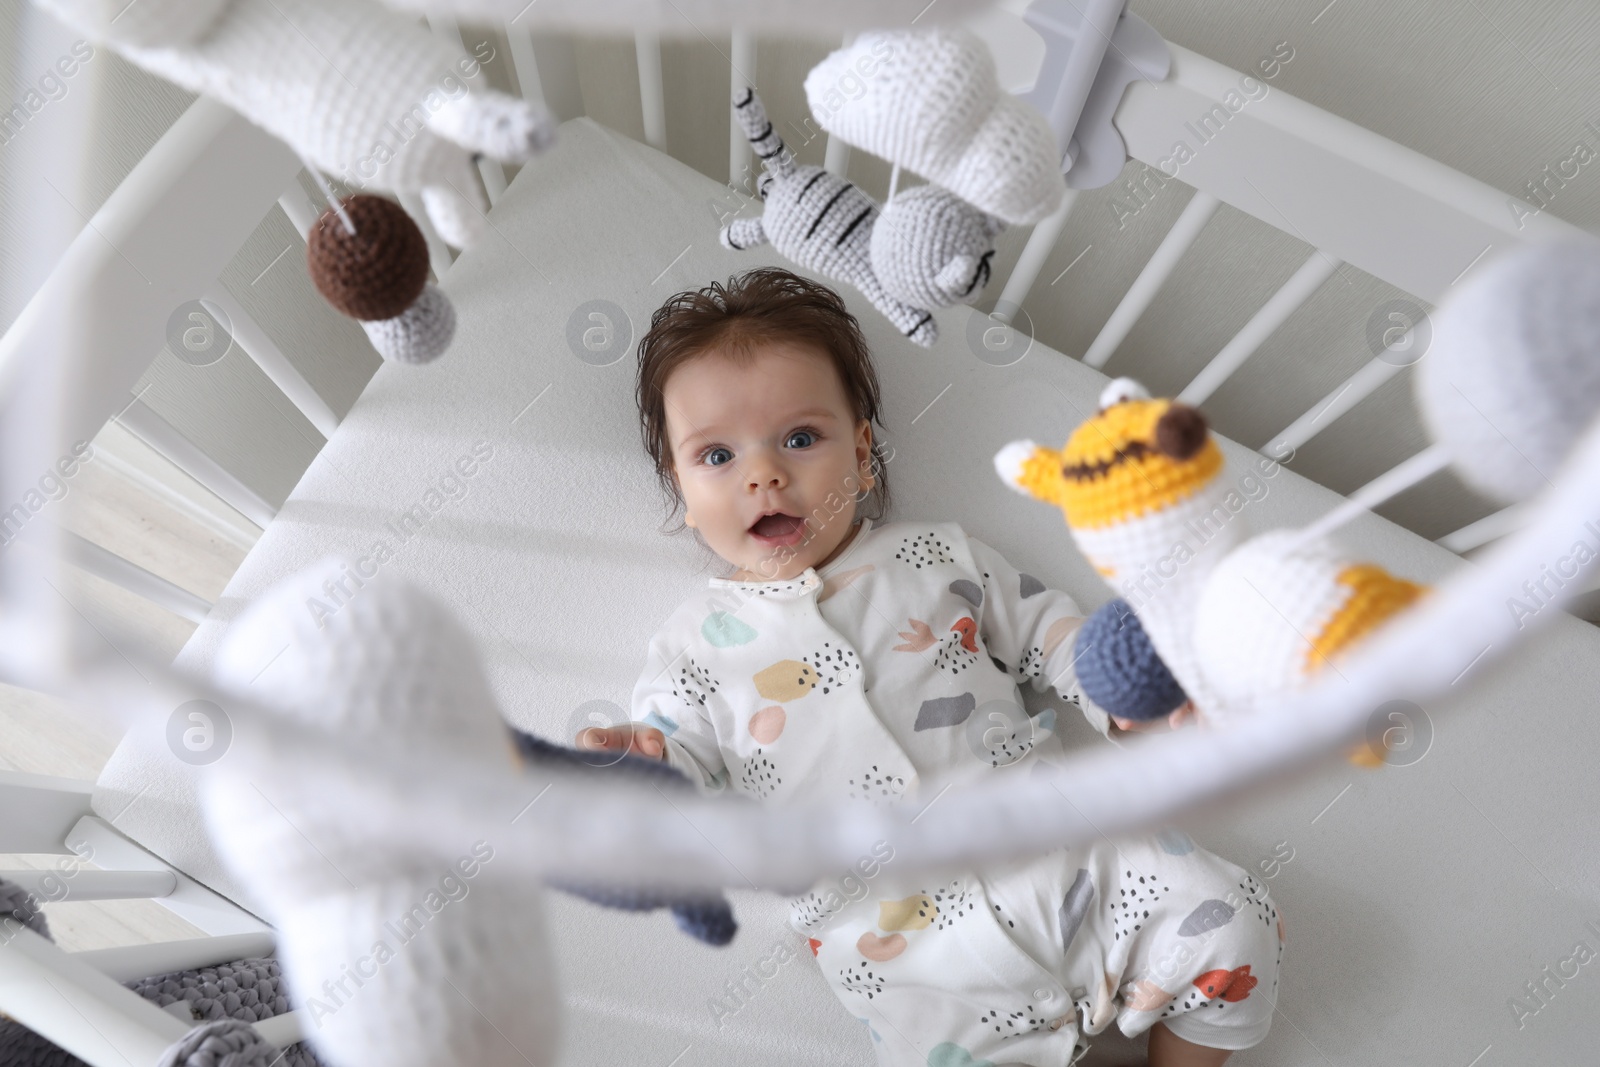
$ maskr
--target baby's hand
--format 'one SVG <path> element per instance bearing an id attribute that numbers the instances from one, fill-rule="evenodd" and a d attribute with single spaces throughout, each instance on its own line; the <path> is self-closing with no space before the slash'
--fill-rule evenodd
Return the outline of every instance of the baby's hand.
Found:
<path id="1" fill-rule="evenodd" d="M 575 738 L 577 746 L 581 749 L 630 753 L 666 761 L 665 736 L 659 729 L 635 723 L 628 724 L 606 728 L 590 727 L 579 731 Z"/>
<path id="2" fill-rule="evenodd" d="M 1197 719 L 1197 710 L 1191 701 L 1187 701 L 1167 717 L 1147 721 L 1131 720 L 1111 716 L 1111 721 L 1121 730 L 1129 732 L 1144 732 L 1163 729 L 1163 723 L 1167 729 L 1177 729 L 1190 719 Z"/>

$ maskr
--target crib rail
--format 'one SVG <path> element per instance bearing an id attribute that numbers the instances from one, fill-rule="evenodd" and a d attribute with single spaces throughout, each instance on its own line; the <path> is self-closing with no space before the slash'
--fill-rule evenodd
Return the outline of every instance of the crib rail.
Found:
<path id="1" fill-rule="evenodd" d="M 1188 403 L 1201 403 L 1244 367 L 1260 345 L 1346 263 L 1433 305 L 1491 254 L 1527 243 L 1582 237 L 1585 231 L 1408 148 L 1277 89 L 1230 110 L 1223 100 L 1239 101 L 1243 74 L 1175 44 L 1171 75 L 1162 83 L 1134 82 L 1114 118 L 1132 157 L 1195 188 L 1195 194 L 1081 358 L 1091 366 L 1104 367 L 1223 202 L 1311 246 L 1306 260 L 1179 394 Z M 1409 329 L 1304 412 L 1292 414 L 1261 452 L 1283 459 L 1338 421 L 1408 365 L 1402 355 L 1414 337 Z M 1071 209 L 1070 200 L 1057 215 L 1036 227 L 995 308 L 1007 322 L 1026 301 Z M 1516 513 L 1508 510 L 1438 539 L 1443 547 L 1464 552 L 1515 529 Z"/>

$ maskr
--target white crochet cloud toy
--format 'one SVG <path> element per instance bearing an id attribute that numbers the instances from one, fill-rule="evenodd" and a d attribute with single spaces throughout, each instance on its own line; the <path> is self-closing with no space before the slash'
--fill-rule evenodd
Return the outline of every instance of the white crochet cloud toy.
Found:
<path id="1" fill-rule="evenodd" d="M 521 163 L 551 145 L 557 123 L 543 106 L 494 91 L 471 91 L 462 78 L 477 73 L 477 62 L 407 17 L 371 0 L 137 0 L 34 0 L 71 27 L 151 73 L 226 104 L 290 145 L 305 159 L 356 188 L 419 193 L 432 224 L 446 242 L 468 248 L 486 231 L 485 204 L 472 161 L 476 152 L 507 163 Z"/>
<path id="2" fill-rule="evenodd" d="M 1277 530 L 1246 540 L 1249 469 L 1235 477 L 1200 411 L 1174 400 L 1152 398 L 1139 383 L 1125 378 L 1112 381 L 1101 395 L 1099 410 L 1077 428 L 1059 451 L 1024 440 L 1010 443 L 994 458 L 998 474 L 1013 489 L 1060 507 L 1075 543 L 1088 561 L 1131 607 L 1163 662 L 1209 725 L 1248 715 L 1302 685 L 1411 606 L 1425 593 L 1421 586 L 1393 576 L 1376 565 L 1351 560 L 1324 537 L 1307 537 L 1297 530 Z M 1376 755 L 1363 744 L 1350 754 L 1353 762 L 1376 765 Z M 1258 459 L 1265 476 L 1274 461 Z"/>
<path id="3" fill-rule="evenodd" d="M 973 32 L 956 26 L 865 33 L 815 66 L 804 81 L 808 104 L 819 125 L 853 146 L 904 167 L 1008 224 L 1032 224 L 1059 208 L 1065 188 L 1053 132 L 1041 114 L 1000 87 L 990 49 Z"/>

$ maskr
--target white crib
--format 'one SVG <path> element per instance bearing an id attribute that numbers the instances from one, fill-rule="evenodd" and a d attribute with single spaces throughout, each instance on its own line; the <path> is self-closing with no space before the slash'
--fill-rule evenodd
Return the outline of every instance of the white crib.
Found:
<path id="1" fill-rule="evenodd" d="M 668 293 L 753 264 L 712 247 L 709 216 L 670 217 L 670 210 L 726 191 L 667 157 L 659 40 L 643 33 L 636 39 L 647 148 L 580 119 L 562 127 L 584 162 L 614 167 L 597 192 L 583 192 L 578 162 L 528 166 L 509 187 L 494 164 L 481 169 L 505 244 L 434 260 L 464 319 L 455 347 L 436 368 L 383 368 L 344 422 L 215 279 L 265 214 L 280 205 L 303 235 L 316 215 L 296 177 L 302 163 L 283 145 L 209 100 L 195 102 L 99 211 L 0 346 L 0 368 L 10 368 L 49 339 L 63 300 L 85 282 L 103 298 L 84 330 L 96 359 L 88 402 L 69 412 L 62 439 L 91 438 L 110 415 L 266 532 L 216 606 L 85 542 L 72 544 L 77 564 L 201 625 L 179 664 L 202 669 L 229 619 L 275 576 L 322 551 L 363 549 L 361 517 L 414 502 L 432 469 L 401 471 L 378 460 L 372 441 L 426 440 L 398 460 L 446 462 L 478 432 L 503 442 L 505 459 L 488 473 L 522 491 L 514 504 L 441 516 L 401 568 L 449 595 L 490 646 L 494 687 L 516 724 L 567 740 L 543 708 L 625 695 L 634 664 L 570 640 L 537 666 L 525 652 L 538 636 L 481 598 L 496 573 L 510 596 L 545 590 L 507 577 L 540 560 L 560 591 L 595 583 L 600 598 L 635 599 L 612 638 L 631 649 L 659 614 L 643 599 L 674 604 L 687 584 L 639 595 L 640 584 L 693 569 L 682 546 L 638 549 L 641 527 L 534 465 L 557 460 L 616 477 L 620 495 L 650 492 L 644 470 L 615 467 L 632 443 L 629 411 L 614 409 L 629 362 L 583 366 L 561 352 L 568 378 L 548 375 L 539 349 L 584 294 L 618 301 L 634 324 Z M 895 489 L 928 510 L 965 503 L 967 527 L 1086 600 L 1098 594 L 1090 571 L 1070 555 L 1058 517 L 1010 505 L 979 454 L 914 426 L 940 402 L 962 406 L 964 430 L 1059 440 L 1084 413 L 1061 405 L 1097 392 L 1100 372 L 1222 203 L 1305 242 L 1306 261 L 1181 393 L 1202 404 L 1345 263 L 1433 305 L 1492 251 L 1572 231 L 1547 213 L 1516 227 L 1498 191 L 1275 89 L 1237 110 L 1223 104 L 1242 74 L 1176 46 L 1169 79 L 1130 87 L 1114 120 L 1133 159 L 1158 169 L 1206 115 L 1228 128 L 1177 171 L 1194 197 L 1110 315 L 1078 363 L 1033 342 L 1030 380 L 996 378 L 1006 359 L 986 360 L 966 343 L 1025 315 L 1075 198 L 1034 229 L 1000 294 L 992 322 L 966 308 L 940 313 L 947 339 L 927 357 L 910 351 L 851 293 L 905 421 L 890 430 L 909 456 Z M 1567 733 L 1540 776 L 1579 775 L 1600 746 L 1575 718 L 1584 684 L 1600 681 L 1600 635 L 1572 620 L 1550 632 L 1536 659 L 1501 672 L 1437 728 L 1456 748 L 1422 767 L 1359 780 L 1337 766 L 1314 776 L 1272 812 L 1236 810 L 1205 831 L 1251 868 L 1280 837 L 1319 875 L 1309 908 L 1283 891 L 1291 942 L 1302 929 L 1307 972 L 1317 957 L 1354 985 L 1364 948 L 1392 947 L 1396 965 L 1453 993 L 1469 986 L 1460 949 L 1406 937 L 1426 894 L 1455 895 L 1439 908 L 1460 922 L 1534 883 L 1525 872 L 1445 854 L 1474 830 L 1437 806 L 1498 756 L 1534 768 L 1532 747 L 1467 737 L 1498 724 L 1492 706 L 1517 697 L 1550 709 L 1544 728 Z M 0 852 L 74 857 L 69 899 L 154 898 L 207 933 L 205 940 L 70 954 L 23 930 L 0 945 L 0 1008 L 97 1067 L 152 1062 L 187 1026 L 117 984 L 124 979 L 271 952 L 271 932 L 209 852 L 195 814 L 173 816 L 193 791 L 178 769 L 160 772 L 130 739 L 98 784 L 0 773 Z M 563 962 L 590 961 L 567 1006 L 578 1025 L 565 1062 L 608 1063 L 626 1054 L 651 1063 L 870 1061 L 858 1027 L 840 1021 L 830 995 L 788 973 L 766 999 L 752 998 L 730 1036 L 687 1005 L 737 968 L 644 920 L 568 906 L 557 911 L 575 925 Z M 205 455 L 131 393 L 162 336 L 166 311 L 184 294 L 198 294 L 228 316 L 241 347 L 328 440 L 323 456 L 279 511 Z M 1578 921 L 1518 926 L 1528 939 L 1518 958 L 1504 932 L 1479 931 L 1497 985 L 1472 1004 L 1440 1007 L 1434 1032 L 1406 1032 L 1407 1015 L 1378 995 L 1410 986 L 1393 976 L 1353 990 L 1314 1020 L 1288 969 L 1278 1025 L 1264 1045 L 1234 1057 L 1239 1064 L 1361 1062 L 1434 1056 L 1468 1065 L 1513 1040 L 1512 1059 L 1555 1063 L 1582 1023 L 1571 1013 L 1524 1037 L 1477 1025 L 1584 932 Z M 1402 327 L 1385 351 L 1309 409 L 1276 413 L 1282 429 L 1261 452 L 1283 459 L 1405 368 L 1410 332 Z M 1451 569 L 1448 553 L 1372 515 L 1351 527 L 1351 540 L 1390 569 L 1427 580 Z M 639 197 L 637 250 L 662 259 L 643 276 L 598 289 L 608 251 L 569 243 L 619 236 L 595 220 L 626 195 Z M 1264 525 L 1307 520 L 1338 502 L 1328 491 L 1285 473 Z M 1477 872 L 1483 888 L 1438 884 L 1420 864 L 1389 871 L 1396 896 L 1378 897 L 1381 868 L 1431 840 L 1448 878 Z M 1600 872 L 1574 852 L 1553 881 L 1529 860 L 1560 902 L 1592 901 Z M 1444 549 L 1467 551 L 1514 527 L 1510 509 L 1443 539 Z M 1349 825 L 1317 827 L 1355 782 L 1382 807 Z M 535 96 L 539 82 L 526 29 L 506 27 L 521 84 Z M 585 552 L 634 553 L 607 581 L 578 571 Z M 748 932 L 771 918 L 770 900 L 730 893 Z M 300 1035 L 295 1012 L 256 1027 L 280 1046 Z M 736 181 L 750 158 L 737 126 L 730 133 L 729 177 Z M 734 35 L 732 80 L 754 65 L 751 38 Z M 452 557 L 451 538 L 471 536 L 483 558 L 471 569 Z M 652 983 L 682 974 L 678 1003 L 651 1004 Z M 1469 800 L 1494 851 L 1507 825 Z M 561 264 L 575 277 L 535 280 L 519 263 Z M 1403 803 L 1419 822 L 1407 832 L 1377 820 Z M 535 549 L 513 546 L 510 529 L 532 529 Z M 519 296 L 531 305 L 494 320 L 495 308 Z M 1574 837 L 1548 828 L 1531 835 L 1550 846 Z M 797 1014 L 816 1036 L 782 1035 Z M 489 402 L 470 399 L 494 381 L 506 388 Z M 520 343 L 528 359 L 484 355 Z M 844 167 L 846 153 L 829 145 L 830 170 Z M 1561 681 L 1543 673 L 1557 662 L 1571 672 Z M 38 873 L 0 872 L 28 886 Z M 1020 343 L 1009 331 L 990 348 Z M 595 442 L 621 432 L 609 452 Z"/>

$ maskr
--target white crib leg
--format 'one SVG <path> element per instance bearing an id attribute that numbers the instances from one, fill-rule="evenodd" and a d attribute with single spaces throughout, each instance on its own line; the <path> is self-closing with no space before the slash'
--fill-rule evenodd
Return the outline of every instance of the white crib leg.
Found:
<path id="1" fill-rule="evenodd" d="M 71 851 L 64 842 L 76 823 L 91 812 L 92 782 L 73 779 L 0 770 L 0 853 L 66 855 Z"/>
<path id="2" fill-rule="evenodd" d="M 0 922 L 0 1010 L 94 1067 L 124 1067 L 156 1063 L 164 1051 L 188 1031 L 188 1026 L 83 960 L 61 950 L 48 940 L 10 919 Z"/>

